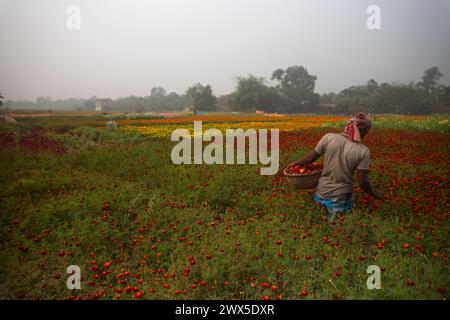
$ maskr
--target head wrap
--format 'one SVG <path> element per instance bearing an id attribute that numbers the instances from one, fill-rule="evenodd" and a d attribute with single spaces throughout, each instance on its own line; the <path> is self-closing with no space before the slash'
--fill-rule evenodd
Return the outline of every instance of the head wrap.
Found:
<path id="1" fill-rule="evenodd" d="M 364 113 L 359 113 L 349 120 L 346 126 L 345 131 L 347 133 L 348 137 L 351 141 L 361 142 L 361 137 L 359 128 L 360 129 L 364 129 L 368 130 L 372 127 L 372 123 Z"/>

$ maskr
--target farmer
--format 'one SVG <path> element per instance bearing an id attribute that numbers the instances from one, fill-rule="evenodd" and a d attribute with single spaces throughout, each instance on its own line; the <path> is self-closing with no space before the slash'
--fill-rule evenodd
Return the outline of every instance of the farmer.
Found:
<path id="1" fill-rule="evenodd" d="M 353 192 L 353 178 L 355 170 L 357 171 L 358 181 L 359 185 L 363 191 L 377 199 L 382 199 L 384 196 L 382 191 L 377 190 L 373 190 L 368 178 L 370 158 L 370 152 L 367 146 L 363 142 L 372 125 L 371 121 L 363 113 L 359 113 L 349 120 L 343 133 L 329 133 L 324 135 L 320 140 L 315 148 L 301 159 L 293 162 L 289 165 L 303 165 L 311 163 L 315 161 L 322 155 L 324 156 L 324 166 L 323 171 L 318 183 L 314 197 L 316 202 L 326 207 L 328 219 L 331 223 L 337 214 L 348 212 L 352 208 Z"/>

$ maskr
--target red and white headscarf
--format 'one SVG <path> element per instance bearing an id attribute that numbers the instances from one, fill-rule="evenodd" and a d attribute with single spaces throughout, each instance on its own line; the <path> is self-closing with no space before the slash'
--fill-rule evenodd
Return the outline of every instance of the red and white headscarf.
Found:
<path id="1" fill-rule="evenodd" d="M 359 113 L 354 116 L 354 117 L 350 119 L 346 126 L 345 131 L 347 133 L 348 137 L 351 141 L 361 142 L 361 137 L 359 129 L 362 128 L 367 130 L 371 128 L 372 124 L 372 123 L 364 113 Z"/>

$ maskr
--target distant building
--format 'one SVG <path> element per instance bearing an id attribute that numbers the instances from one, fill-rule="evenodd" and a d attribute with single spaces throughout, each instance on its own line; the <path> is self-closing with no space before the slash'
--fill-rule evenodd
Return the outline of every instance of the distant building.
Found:
<path id="1" fill-rule="evenodd" d="M 96 99 L 95 104 L 95 111 L 102 111 L 102 103 L 100 99 Z"/>

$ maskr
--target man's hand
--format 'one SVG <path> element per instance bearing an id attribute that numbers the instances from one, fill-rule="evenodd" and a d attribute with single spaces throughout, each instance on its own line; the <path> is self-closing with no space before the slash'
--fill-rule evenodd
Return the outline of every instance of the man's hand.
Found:
<path id="1" fill-rule="evenodd" d="M 287 166 L 289 167 L 295 165 L 303 165 L 312 163 L 316 161 L 320 156 L 315 150 L 310 151 L 310 152 L 300 159 L 292 162 Z"/>
<path id="2" fill-rule="evenodd" d="M 380 190 L 373 190 L 368 178 L 369 171 L 367 170 L 357 170 L 358 180 L 359 185 L 363 191 L 377 199 L 383 199 L 384 197 L 384 193 Z"/>
<path id="3" fill-rule="evenodd" d="M 288 164 L 288 168 L 289 167 L 300 164 L 300 160 L 295 160 L 297 161 L 294 161 Z"/>

